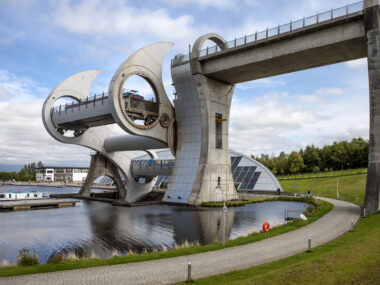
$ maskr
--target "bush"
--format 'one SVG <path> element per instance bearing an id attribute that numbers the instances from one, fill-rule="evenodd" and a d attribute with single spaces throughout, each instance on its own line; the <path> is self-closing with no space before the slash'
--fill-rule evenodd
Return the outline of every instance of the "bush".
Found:
<path id="1" fill-rule="evenodd" d="M 22 266 L 27 266 L 38 265 L 39 263 L 39 259 L 35 250 L 31 250 L 27 248 L 24 248 L 19 251 L 18 262 L 18 264 Z"/>
<path id="2" fill-rule="evenodd" d="M 60 254 L 62 253 L 55 255 L 50 257 L 48 261 L 48 263 L 52 263 L 56 264 L 61 262 L 64 261 L 64 254 Z"/>

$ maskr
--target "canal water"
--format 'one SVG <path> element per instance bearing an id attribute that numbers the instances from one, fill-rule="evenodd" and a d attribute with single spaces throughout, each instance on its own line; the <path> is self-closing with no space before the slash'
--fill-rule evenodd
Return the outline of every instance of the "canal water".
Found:
<path id="1" fill-rule="evenodd" d="M 94 253 L 101 258 L 110 258 L 113 253 L 124 254 L 131 250 L 139 253 L 145 248 L 149 251 L 156 249 L 160 250 L 164 247 L 169 249 L 186 241 L 204 244 L 212 243 L 218 240 L 234 239 L 261 229 L 263 222 L 268 221 L 271 226 L 285 223 L 284 216 L 285 210 L 305 211 L 307 204 L 294 202 L 269 202 L 252 204 L 241 207 L 231 208 L 224 214 L 221 208 L 194 209 L 190 207 L 166 205 L 155 205 L 136 207 L 122 207 L 100 202 L 82 200 L 74 207 L 46 209 L 12 212 L 0 212 L 0 262 L 6 260 L 13 265 L 16 261 L 19 250 L 23 248 L 28 248 L 34 250 L 38 253 L 41 263 L 46 263 L 52 256 L 62 253 L 68 254 L 74 252 L 80 256 L 89 256 Z M 62 188 L 25 186 L 21 187 L 11 186 L 2 186 L 0 191 L 19 190 L 26 191 L 35 190 L 47 193 L 69 193 L 78 192 L 80 188 Z"/>

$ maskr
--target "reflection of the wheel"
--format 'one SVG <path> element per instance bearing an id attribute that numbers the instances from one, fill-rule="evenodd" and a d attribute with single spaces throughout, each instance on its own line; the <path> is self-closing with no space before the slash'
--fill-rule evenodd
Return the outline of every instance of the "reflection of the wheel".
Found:
<path id="1" fill-rule="evenodd" d="M 185 242 L 192 243 L 206 244 L 223 241 L 223 235 L 226 242 L 230 236 L 234 218 L 234 211 L 229 211 L 225 213 L 220 209 L 197 210 L 184 207 L 170 206 L 169 210 L 166 206 L 136 207 L 132 208 L 121 207 L 117 207 L 106 204 L 97 203 L 93 207 L 90 202 L 86 203 L 91 231 L 91 240 L 87 241 L 83 244 L 76 244 L 70 249 L 65 249 L 64 253 L 71 251 L 75 251 L 77 255 L 88 257 L 93 252 L 101 258 L 109 258 L 115 250 L 121 254 L 125 254 L 130 251 L 140 253 L 145 251 L 145 249 L 149 252 L 166 248 L 173 248 L 175 244 L 179 245 Z M 56 252 L 52 256 L 60 254 Z"/>

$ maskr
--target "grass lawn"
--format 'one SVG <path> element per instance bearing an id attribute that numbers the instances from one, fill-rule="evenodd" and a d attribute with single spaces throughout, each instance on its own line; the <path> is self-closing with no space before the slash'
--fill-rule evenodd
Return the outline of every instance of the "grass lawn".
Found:
<path id="1" fill-rule="evenodd" d="M 305 252 L 279 261 L 263 265 L 195 281 L 194 284 L 380 284 L 380 213 L 363 218 L 355 230 L 325 245 L 315 249 L 310 253 Z M 326 197 L 336 198 L 336 186 L 337 178 L 330 177 L 288 181 L 282 179 L 280 182 L 285 191 L 294 192 L 293 185 L 299 185 L 295 192 L 304 192 L 309 189 L 315 194 Z M 363 205 L 365 190 L 366 174 L 339 177 L 339 189 L 340 199 L 355 203 L 357 196 L 359 199 L 358 205 Z"/>
<path id="2" fill-rule="evenodd" d="M 315 249 L 311 253 L 306 252 L 275 262 L 263 265 L 195 281 L 194 284 L 286 284 L 380 284 L 380 213 L 375 215 L 371 215 L 361 221 L 354 231 L 347 234 L 327 244 Z"/>
<path id="3" fill-rule="evenodd" d="M 298 179 L 315 178 L 319 177 L 338 176 L 346 175 L 359 174 L 363 174 L 367 173 L 367 168 L 358 168 L 358 169 L 338 170 L 324 172 L 314 173 L 306 173 L 291 175 L 276 175 L 277 179 L 281 180 Z"/>
<path id="4" fill-rule="evenodd" d="M 340 199 L 362 206 L 364 201 L 365 188 L 366 180 L 366 174 L 359 174 L 355 175 L 338 177 L 316 178 L 311 179 L 289 180 L 281 180 L 280 182 L 285 192 L 300 192 L 304 193 L 311 189 L 312 194 L 317 194 L 324 197 L 335 198 L 336 200 L 337 184 L 337 178 L 339 181 L 339 195 Z M 297 185 L 299 187 L 293 190 L 293 185 Z M 358 197 L 358 203 L 356 203 L 356 197 Z"/>
<path id="5" fill-rule="evenodd" d="M 229 201 L 225 203 L 226 207 L 230 208 L 231 207 L 238 207 L 250 204 L 267 202 L 280 201 L 286 201 L 301 202 L 311 204 L 317 206 L 315 203 L 317 200 L 314 199 L 310 196 L 301 197 L 285 196 L 277 196 L 273 197 L 259 197 L 248 200 Z M 204 202 L 200 205 L 203 207 L 220 208 L 224 207 L 224 203 L 222 202 Z"/>

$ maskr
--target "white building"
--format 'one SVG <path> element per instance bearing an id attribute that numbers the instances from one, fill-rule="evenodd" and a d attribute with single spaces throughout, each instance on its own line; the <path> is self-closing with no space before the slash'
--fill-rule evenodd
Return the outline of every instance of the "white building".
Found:
<path id="1" fill-rule="evenodd" d="M 64 182 L 69 183 L 78 182 L 82 182 L 86 179 L 88 172 L 88 167 L 79 167 L 49 166 L 45 166 L 40 168 L 36 168 L 36 182 Z"/>

